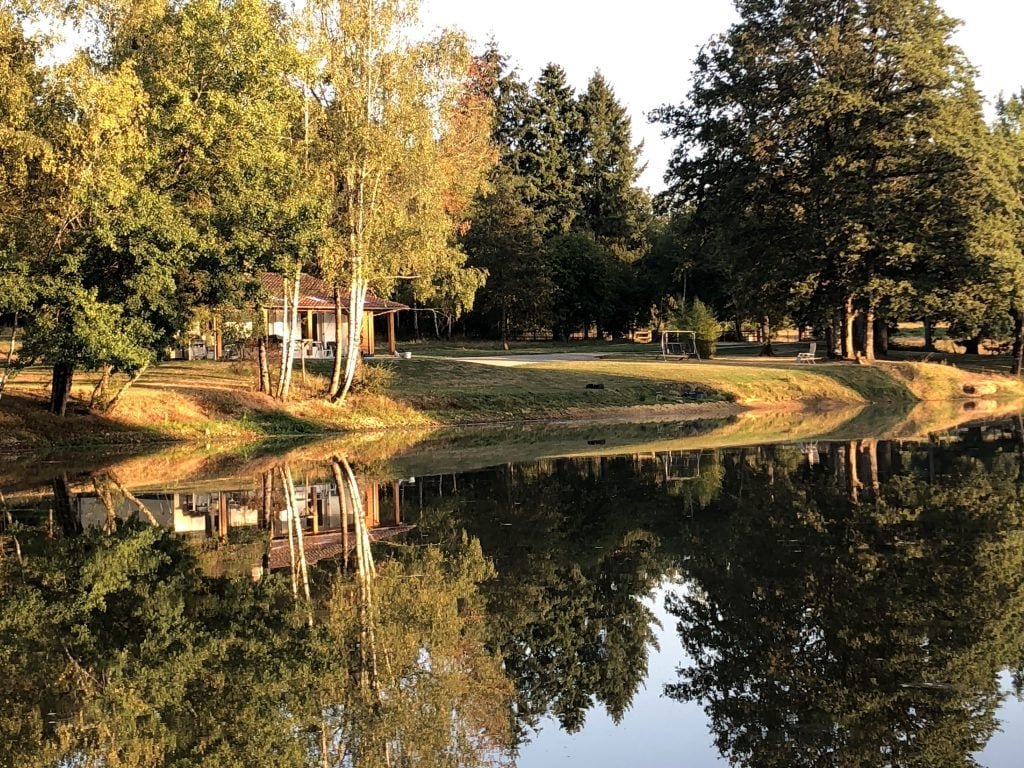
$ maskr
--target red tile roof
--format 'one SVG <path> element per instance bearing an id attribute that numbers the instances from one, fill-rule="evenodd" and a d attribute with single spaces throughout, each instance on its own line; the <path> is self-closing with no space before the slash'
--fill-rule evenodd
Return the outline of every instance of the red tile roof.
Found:
<path id="1" fill-rule="evenodd" d="M 320 278 L 304 274 L 301 276 L 299 310 L 320 310 L 333 311 L 335 306 L 333 289 Z M 261 287 L 269 307 L 276 308 L 284 307 L 284 287 L 282 275 L 266 272 L 261 275 Z M 365 312 L 384 313 L 407 309 L 407 305 L 380 298 L 368 292 L 365 304 Z M 347 307 L 350 293 L 346 290 L 342 293 L 343 305 Z"/>

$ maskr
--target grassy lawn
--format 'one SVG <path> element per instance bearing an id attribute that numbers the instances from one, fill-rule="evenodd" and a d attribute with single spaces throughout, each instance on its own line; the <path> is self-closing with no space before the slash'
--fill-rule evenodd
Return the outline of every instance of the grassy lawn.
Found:
<path id="1" fill-rule="evenodd" d="M 728 346 L 715 361 L 661 361 L 653 345 L 594 343 L 563 347 L 561 351 L 601 351 L 602 359 L 539 361 L 505 368 L 463 358 L 484 356 L 480 348 L 461 346 L 464 355 L 442 345 L 424 346 L 408 360 L 379 358 L 368 365 L 378 369 L 376 390 L 359 394 L 343 407 L 322 400 L 327 365 L 310 361 L 306 378 L 295 372 L 293 403 L 282 404 L 254 390 L 254 365 L 250 362 L 173 361 L 151 367 L 111 414 L 90 412 L 86 406 L 97 377 L 90 374 L 77 375 L 69 418 L 54 418 L 45 411 L 48 371 L 39 367 L 21 373 L 0 403 L 0 446 L 114 444 L 178 440 L 221 443 L 270 437 L 566 418 L 592 418 L 616 412 L 621 418 L 649 418 L 685 406 L 688 417 L 724 418 L 746 407 L 800 408 L 871 403 L 897 404 L 902 408 L 920 401 L 949 402 L 965 398 L 964 385 L 983 396 L 1020 397 L 1024 389 L 1019 381 L 982 372 L 965 371 L 953 366 L 901 363 L 796 365 L 792 357 L 807 345 L 782 346 L 773 360 L 744 356 Z M 552 354 L 552 345 L 517 348 Z"/>

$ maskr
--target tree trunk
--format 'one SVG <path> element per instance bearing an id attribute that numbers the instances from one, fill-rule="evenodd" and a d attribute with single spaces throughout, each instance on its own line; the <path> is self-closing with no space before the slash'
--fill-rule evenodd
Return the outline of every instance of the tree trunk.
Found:
<path id="1" fill-rule="evenodd" d="M 924 350 L 928 352 L 935 352 L 934 337 L 934 323 L 930 317 L 923 318 L 924 338 Z"/>
<path id="2" fill-rule="evenodd" d="M 1024 367 L 1024 310 L 1016 308 L 1010 311 L 1014 321 L 1014 338 L 1012 350 L 1012 374 L 1020 376 Z"/>
<path id="3" fill-rule="evenodd" d="M 109 381 L 112 370 L 112 366 L 105 364 L 102 368 L 101 376 L 91 395 L 88 407 L 90 410 L 96 407 L 97 403 L 103 403 L 106 398 Z"/>
<path id="4" fill-rule="evenodd" d="M 733 320 L 735 329 L 736 337 L 736 342 L 741 342 L 745 339 L 743 338 L 742 323 L 742 318 L 738 315 L 736 315 Z"/>
<path id="5" fill-rule="evenodd" d="M 52 482 L 54 500 L 55 514 L 65 535 L 72 536 L 82 532 L 81 520 L 74 513 L 72 508 L 68 475 L 64 472 L 59 478 L 55 478 Z"/>
<path id="6" fill-rule="evenodd" d="M 266 328 L 258 338 L 257 345 L 258 383 L 258 388 L 260 392 L 268 394 L 272 392 L 269 367 L 268 342 Z"/>
<path id="7" fill-rule="evenodd" d="M 0 375 L 0 397 L 2 397 L 4 390 L 9 379 L 13 359 L 14 349 L 16 343 L 18 326 L 18 315 L 16 312 L 14 316 L 11 334 L 9 342 L 9 348 L 7 353 L 3 371 Z"/>
<path id="8" fill-rule="evenodd" d="M 508 312 L 506 307 L 502 307 L 501 320 L 500 319 L 501 331 L 501 337 L 503 349 L 507 352 L 509 350 L 508 327 Z"/>
<path id="9" fill-rule="evenodd" d="M 864 361 L 871 363 L 875 361 L 875 338 L 874 334 L 875 324 L 875 316 L 874 307 L 870 306 L 865 310 L 863 318 L 864 328 L 864 335 L 862 351 Z"/>
<path id="10" fill-rule="evenodd" d="M 296 332 L 300 329 L 298 304 L 301 293 L 301 266 L 297 264 L 294 279 L 285 281 L 286 295 L 290 287 L 291 297 L 286 297 L 285 328 L 287 336 L 282 347 L 282 374 L 278 386 L 278 399 L 285 402 L 289 399 L 292 374 L 294 367 L 294 352 L 296 341 Z M 292 306 L 287 306 L 289 299 Z"/>
<path id="11" fill-rule="evenodd" d="M 335 286 L 334 291 L 335 317 L 335 355 L 332 366 L 332 372 L 327 394 L 329 399 L 335 396 L 341 389 L 343 377 L 343 351 L 346 347 L 341 330 L 341 320 L 344 314 L 343 293 L 340 286 Z"/>
<path id="12" fill-rule="evenodd" d="M 888 321 L 884 318 L 875 318 L 874 331 L 874 347 L 875 355 L 879 357 L 887 357 L 889 349 L 889 328 Z"/>
<path id="13" fill-rule="evenodd" d="M 834 352 L 835 338 L 835 331 L 834 327 L 831 323 L 825 326 L 824 336 L 825 346 L 828 356 L 832 357 Z"/>
<path id="14" fill-rule="evenodd" d="M 361 343 L 363 319 L 363 311 L 368 290 L 368 282 L 364 276 L 361 259 L 353 259 L 350 286 L 350 292 L 347 351 L 346 355 L 344 380 L 340 391 L 331 399 L 337 402 L 344 402 L 352 388 L 362 360 L 361 355 Z"/>
<path id="15" fill-rule="evenodd" d="M 110 402 L 104 406 L 103 410 L 108 413 L 113 411 L 125 393 L 139 380 L 149 367 L 148 362 L 140 368 L 140 369 L 129 381 L 125 383 Z"/>
<path id="16" fill-rule="evenodd" d="M 282 315 L 281 359 L 279 366 L 277 389 L 274 397 L 281 398 L 287 364 L 287 359 L 290 355 L 291 348 L 290 339 L 292 334 L 290 326 L 290 281 L 288 277 L 283 277 L 282 302 L 283 306 Z"/>
<path id="17" fill-rule="evenodd" d="M 856 314 L 853 307 L 853 300 L 851 296 L 846 298 L 843 308 L 843 325 L 842 348 L 842 357 L 846 360 L 851 360 L 855 359 L 854 331 L 854 326 L 856 318 Z"/>
<path id="18" fill-rule="evenodd" d="M 843 322 L 843 310 L 840 306 L 833 309 L 832 325 L 833 333 L 832 345 L 829 350 L 829 356 L 833 358 L 843 358 L 843 334 L 841 330 L 844 327 Z"/>
<path id="19" fill-rule="evenodd" d="M 66 411 L 74 374 L 74 366 L 68 363 L 58 363 L 53 365 L 51 381 L 51 394 L 49 411 L 62 417 L 66 415 Z"/>
<path id="20" fill-rule="evenodd" d="M 765 356 L 774 356 L 774 352 L 771 340 L 771 333 L 770 318 L 767 315 L 763 316 L 760 324 L 762 341 L 762 347 L 760 351 L 760 355 Z"/>
<path id="21" fill-rule="evenodd" d="M 981 337 L 979 336 L 972 337 L 959 341 L 965 348 L 964 354 L 978 356 L 980 355 L 980 349 Z"/>

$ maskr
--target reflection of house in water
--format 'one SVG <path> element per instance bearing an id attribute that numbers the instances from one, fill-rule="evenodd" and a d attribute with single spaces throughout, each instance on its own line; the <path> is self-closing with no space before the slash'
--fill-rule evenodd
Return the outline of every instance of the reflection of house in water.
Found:
<path id="1" fill-rule="evenodd" d="M 132 493 L 157 523 L 183 535 L 227 541 L 252 540 L 245 532 L 266 532 L 270 541 L 269 564 L 271 569 L 290 566 L 286 504 L 280 485 L 261 487 L 244 487 L 244 481 L 236 478 L 160 490 L 138 489 Z M 307 559 L 310 563 L 344 553 L 354 543 L 354 506 L 348 492 L 340 496 L 333 482 L 312 480 L 295 486 L 295 504 L 304 535 Z M 372 540 L 377 540 L 409 530 L 412 526 L 402 525 L 398 484 L 364 483 L 361 488 L 363 515 Z M 83 492 L 76 496 L 76 511 L 83 527 L 102 527 L 108 521 L 108 509 L 97 493 Z M 114 498 L 114 514 L 125 520 L 141 511 L 131 499 Z"/>

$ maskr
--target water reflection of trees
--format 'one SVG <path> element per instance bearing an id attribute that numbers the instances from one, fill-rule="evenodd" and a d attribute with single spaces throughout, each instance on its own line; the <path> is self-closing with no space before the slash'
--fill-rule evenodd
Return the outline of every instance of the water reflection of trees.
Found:
<path id="1" fill-rule="evenodd" d="M 192 544 L 149 522 L 111 520 L 107 527 L 72 535 L 14 527 L 20 556 L 0 559 L 0 677 L 5 682 L 0 723 L 0 765 L 208 766 L 251 765 L 469 766 L 499 762 L 507 752 L 511 692 L 496 655 L 485 646 L 484 609 L 477 585 L 492 573 L 476 542 L 463 538 L 444 547 L 392 546 L 386 558 L 374 558 L 365 528 L 356 517 L 354 566 L 347 571 L 335 560 L 307 567 L 309 596 L 305 597 L 302 549 L 294 542 L 296 590 L 288 573 L 268 574 L 258 581 L 206 576 Z M 359 500 L 355 474 L 339 459 L 345 491 Z M 289 467 L 276 467 L 277 495 L 289 495 Z M 96 477 L 101 495 L 118 493 L 114 479 Z"/>
<path id="2" fill-rule="evenodd" d="M 516 711 L 520 728 L 531 728 L 546 714 L 554 716 L 567 731 L 579 730 L 593 705 L 602 705 L 616 722 L 623 716 L 647 675 L 648 653 L 655 643 L 653 615 L 645 602 L 676 564 L 675 545 L 686 510 L 713 497 L 722 478 L 718 453 L 706 452 L 701 459 L 701 472 L 678 482 L 667 480 L 663 457 L 645 456 L 546 461 L 527 466 L 504 466 L 458 477 L 458 494 L 432 494 L 419 526 L 421 534 L 433 539 L 458 536 L 463 529 L 478 539 L 496 567 L 497 577 L 486 586 L 491 637 L 518 692 Z"/>
<path id="3" fill-rule="evenodd" d="M 997 726 L 995 712 L 1001 701 L 998 673 L 1024 663 L 1024 514 L 1015 453 L 979 446 L 972 457 L 934 444 L 922 449 L 866 441 L 827 448 L 821 464 L 811 469 L 792 452 L 767 450 L 729 455 L 721 494 L 695 518 L 684 547 L 688 585 L 668 600 L 684 646 L 693 661 L 667 689 L 670 696 L 704 703 L 719 750 L 736 764 L 757 766 L 844 765 L 970 766 Z"/>

